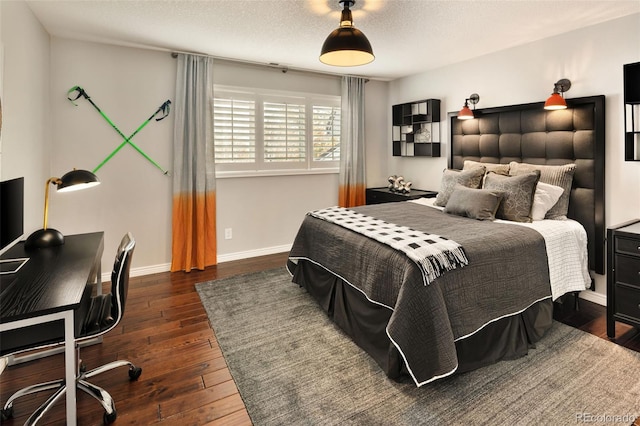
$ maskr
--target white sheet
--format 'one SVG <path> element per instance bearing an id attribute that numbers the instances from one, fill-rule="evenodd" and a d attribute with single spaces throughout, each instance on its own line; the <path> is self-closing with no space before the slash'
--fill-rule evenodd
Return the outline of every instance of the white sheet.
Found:
<path id="1" fill-rule="evenodd" d="M 537 231 L 543 236 L 546 246 L 552 296 L 553 301 L 567 292 L 582 291 L 588 289 L 591 284 L 591 278 L 589 274 L 588 265 L 587 235 L 583 226 L 578 222 L 570 219 L 564 220 L 543 220 L 530 223 L 522 223 L 497 219 L 495 222 L 500 223 L 528 227 Z M 436 198 L 421 198 L 410 202 L 442 210 L 444 208 L 432 205 Z"/>
<path id="2" fill-rule="evenodd" d="M 497 222 L 523 226 L 534 229 L 542 235 L 546 244 L 552 295 L 553 301 L 567 292 L 587 290 L 592 282 L 588 270 L 587 234 L 585 230 L 579 222 L 567 218 L 567 220 L 543 220 L 530 223 L 522 223 L 500 220 L 495 220 Z"/>

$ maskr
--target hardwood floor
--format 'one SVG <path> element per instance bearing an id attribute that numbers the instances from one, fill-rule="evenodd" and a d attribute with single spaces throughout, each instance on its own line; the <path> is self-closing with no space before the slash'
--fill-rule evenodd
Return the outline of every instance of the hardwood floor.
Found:
<path id="1" fill-rule="evenodd" d="M 117 425 L 133 424 L 149 425 L 158 423 L 188 425 L 250 425 L 251 421 L 231 376 L 194 287 L 194 283 L 284 266 L 287 253 L 268 256 L 224 263 L 206 270 L 187 273 L 161 273 L 131 279 L 125 315 L 119 327 L 105 336 L 102 344 L 86 347 L 81 350 L 82 360 L 90 368 L 118 359 L 127 359 L 144 368 L 142 375 L 137 382 L 129 382 L 124 367 L 95 377 L 92 382 L 107 389 L 114 398 L 118 412 Z M 30 384 L 63 377 L 63 355 L 56 355 L 44 359 L 9 367 L 0 376 L 0 400 L 3 404 L 14 391 Z M 579 311 L 558 309 L 554 316 L 560 321 L 606 339 L 606 320 L 604 307 L 582 300 Z M 102 411 L 97 402 L 82 392 L 78 392 L 78 424 L 83 425 L 102 425 Z M 2 425 L 22 425 L 30 413 L 47 398 L 45 394 L 22 398 L 15 403 L 14 418 Z M 640 330 L 618 323 L 616 343 L 640 352 Z M 60 403 L 39 423 L 45 425 L 64 425 L 64 403 Z M 633 425 L 640 426 L 640 417 Z"/>

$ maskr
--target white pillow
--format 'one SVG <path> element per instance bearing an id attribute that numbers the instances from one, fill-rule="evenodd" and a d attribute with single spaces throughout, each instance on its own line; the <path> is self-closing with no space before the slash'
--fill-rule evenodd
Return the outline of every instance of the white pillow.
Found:
<path id="1" fill-rule="evenodd" d="M 557 202 L 565 190 L 558 186 L 552 185 L 542 182 L 538 182 L 534 196 L 531 212 L 531 217 L 533 221 L 543 220 L 546 214 Z"/>

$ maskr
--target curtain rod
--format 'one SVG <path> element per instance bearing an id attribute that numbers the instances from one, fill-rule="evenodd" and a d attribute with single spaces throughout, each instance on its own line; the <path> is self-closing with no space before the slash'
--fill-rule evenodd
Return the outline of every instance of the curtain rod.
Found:
<path id="1" fill-rule="evenodd" d="M 344 74 L 338 74 L 300 68 L 293 68 L 275 63 L 271 63 L 267 64 L 253 61 L 233 59 L 197 53 L 177 51 L 171 51 L 170 53 L 172 58 L 177 58 L 179 54 L 185 54 L 202 57 L 206 57 L 221 61 L 242 64 L 255 66 L 269 68 L 279 68 L 283 73 L 287 73 L 289 71 L 300 72 L 335 77 L 342 77 Z M 370 79 L 365 77 L 354 75 L 348 75 L 355 77 L 363 78 L 368 83 Z"/>

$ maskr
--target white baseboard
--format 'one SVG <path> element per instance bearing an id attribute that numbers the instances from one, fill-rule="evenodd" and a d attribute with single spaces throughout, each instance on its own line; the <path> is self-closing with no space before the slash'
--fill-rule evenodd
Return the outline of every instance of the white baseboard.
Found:
<path id="1" fill-rule="evenodd" d="M 153 265 L 134 268 L 131 268 L 130 272 L 130 276 L 133 277 L 141 276 L 170 271 L 170 262 L 165 264 Z M 102 273 L 101 278 L 102 282 L 109 282 L 111 279 L 111 272 Z"/>
<path id="2" fill-rule="evenodd" d="M 217 259 L 218 263 L 222 263 L 236 260 L 240 260 L 255 257 L 286 252 L 290 251 L 292 246 L 291 244 L 284 245 L 233 253 L 218 255 Z M 132 268 L 130 272 L 130 276 L 133 277 L 141 276 L 170 271 L 170 263 L 161 264 Z M 106 272 L 101 275 L 102 282 L 107 282 L 111 280 L 111 272 Z"/>
<path id="3" fill-rule="evenodd" d="M 261 256 L 280 253 L 287 252 L 291 251 L 292 244 L 288 244 L 286 245 L 270 247 L 259 249 L 220 255 L 217 256 L 218 263 L 222 263 L 230 261 L 238 260 Z"/>
<path id="4" fill-rule="evenodd" d="M 589 290 L 586 290 L 581 292 L 579 297 L 581 298 L 592 302 L 603 306 L 607 306 L 607 299 L 606 295 Z"/>

